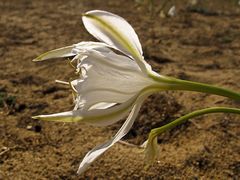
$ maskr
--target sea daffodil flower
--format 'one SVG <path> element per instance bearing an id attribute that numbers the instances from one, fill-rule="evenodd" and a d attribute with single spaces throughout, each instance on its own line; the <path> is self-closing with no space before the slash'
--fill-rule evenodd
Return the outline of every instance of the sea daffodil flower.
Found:
<path id="1" fill-rule="evenodd" d="M 40 61 L 52 58 L 67 57 L 73 56 L 72 62 L 77 62 L 76 69 L 80 76 L 69 83 L 74 90 L 76 95 L 75 102 L 75 108 L 71 111 L 47 115 L 34 116 L 34 118 L 45 120 L 67 122 L 77 122 L 75 121 L 85 122 L 94 125 L 108 125 L 116 122 L 128 115 L 127 119 L 115 136 L 109 141 L 95 148 L 87 153 L 80 165 L 77 173 L 82 173 L 93 161 L 124 136 L 128 133 L 138 113 L 142 103 L 148 96 L 155 92 L 163 90 L 184 90 L 197 91 L 211 93 L 240 99 L 239 94 L 215 87 L 203 84 L 180 80 L 160 75 L 153 71 L 150 66 L 144 59 L 141 45 L 137 35 L 134 30 L 128 22 L 122 18 L 114 14 L 105 11 L 95 10 L 84 14 L 82 19 L 85 27 L 91 34 L 102 42 L 83 42 L 62 48 L 50 51 L 39 56 L 33 61 Z"/>
<path id="2" fill-rule="evenodd" d="M 151 72 L 154 76 L 158 76 L 145 61 L 143 58 L 141 45 L 137 36 L 133 29 L 125 20 L 120 17 L 110 13 L 102 11 L 93 11 L 86 13 L 83 17 L 83 21 L 86 28 L 96 37 L 106 43 L 94 42 L 83 42 L 62 48 L 50 51 L 39 56 L 33 61 L 39 61 L 46 60 L 51 58 L 66 57 L 74 56 L 72 62 L 77 61 L 76 71 L 80 73 L 80 78 L 69 82 L 76 93 L 75 104 L 74 110 L 55 114 L 35 116 L 34 118 L 51 121 L 74 122 L 79 121 L 95 125 L 105 126 L 116 122 L 129 115 L 127 119 L 115 136 L 108 142 L 95 148 L 86 155 L 79 168 L 78 173 L 82 172 L 101 154 L 122 138 L 130 129 L 138 113 L 142 103 L 147 96 L 164 88 L 163 83 L 159 83 L 147 75 Z M 104 25 L 111 23 L 115 25 L 124 27 L 122 30 L 113 26 L 104 29 Z M 106 24 L 98 25 L 98 21 L 109 20 Z M 94 22 L 95 18 L 97 22 L 97 27 L 92 27 Z M 122 53 L 115 53 L 113 49 L 117 50 Z M 113 30 L 118 29 L 118 31 Z"/>

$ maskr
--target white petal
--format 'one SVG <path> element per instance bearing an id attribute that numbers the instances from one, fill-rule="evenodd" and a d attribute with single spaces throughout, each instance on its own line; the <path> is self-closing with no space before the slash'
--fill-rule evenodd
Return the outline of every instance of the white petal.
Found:
<path id="1" fill-rule="evenodd" d="M 77 55 L 79 52 L 88 50 L 92 50 L 93 49 L 102 52 L 108 52 L 111 50 L 107 47 L 109 47 L 107 44 L 99 42 L 84 41 L 77 44 L 73 44 L 73 45 L 60 48 L 53 50 L 47 52 L 42 54 L 33 60 L 34 61 L 41 61 L 50 59 L 57 58 L 69 57 Z"/>
<path id="2" fill-rule="evenodd" d="M 111 107 L 115 105 L 116 105 L 116 103 L 112 103 L 100 102 L 102 103 L 98 103 L 92 106 L 91 107 L 89 110 L 96 109 L 106 109 Z"/>
<path id="3" fill-rule="evenodd" d="M 111 108 L 105 109 L 91 109 L 89 110 L 81 109 L 65 112 L 47 115 L 34 116 L 33 118 L 36 119 L 44 120 L 48 121 L 67 122 L 75 122 L 79 121 L 93 125 L 98 126 L 106 126 L 114 123 L 126 117 L 132 108 L 138 96 L 138 94 L 124 103 L 114 106 L 109 107 Z"/>
<path id="4" fill-rule="evenodd" d="M 49 121 L 64 122 L 75 122 L 79 121 L 83 119 L 81 116 L 74 116 L 74 111 L 66 111 L 68 112 L 63 112 L 54 114 L 46 115 L 33 116 L 32 118 L 35 119 L 37 119 Z"/>
<path id="5" fill-rule="evenodd" d="M 112 51 L 108 48 L 112 48 L 110 46 L 104 43 L 100 42 L 84 41 L 81 42 L 76 44 L 75 45 L 75 46 L 73 50 L 72 51 L 77 54 L 78 53 L 82 51 L 83 50 L 95 50 L 101 52 L 107 52 Z"/>
<path id="6" fill-rule="evenodd" d="M 68 46 L 61 48 L 49 51 L 43 54 L 42 54 L 33 60 L 34 61 L 41 61 L 54 58 L 67 57 L 73 56 L 77 54 L 72 53 L 72 49 L 74 48 L 74 45 L 70 46 Z"/>
<path id="7" fill-rule="evenodd" d="M 78 66 L 78 68 L 82 68 L 83 74 L 83 78 L 75 80 L 71 82 L 74 87 L 77 91 L 80 97 L 76 101 L 80 108 L 88 109 L 92 106 L 99 103 L 103 102 L 108 103 L 122 103 L 126 101 L 135 95 L 143 89 L 156 83 L 150 78 L 145 76 L 135 62 L 129 58 L 124 56 L 119 55 L 111 51 L 107 53 L 103 52 L 101 53 L 94 50 L 90 50 L 84 54 L 87 56 L 82 60 Z"/>
<path id="8" fill-rule="evenodd" d="M 90 33 L 98 39 L 110 45 L 114 46 L 132 57 L 135 54 L 131 52 L 133 51 L 137 51 L 135 52 L 142 56 L 142 48 L 137 35 L 132 27 L 126 20 L 119 16 L 109 12 L 98 10 L 92 10 L 94 11 L 89 11 L 85 14 L 83 16 L 83 22 L 86 28 L 89 32 Z"/>
<path id="9" fill-rule="evenodd" d="M 128 133 L 134 122 L 134 121 L 136 118 L 140 109 L 142 102 L 142 101 L 135 104 L 127 119 L 122 126 L 115 136 L 109 141 L 103 144 L 96 147 L 87 153 L 83 160 L 82 161 L 77 172 L 79 174 L 83 173 L 92 162 L 107 150 L 117 142 L 124 136 Z"/>
<path id="10" fill-rule="evenodd" d="M 146 63 L 144 60 L 142 56 L 142 48 L 137 35 L 132 27 L 126 20 L 119 16 L 105 11 L 95 10 L 94 11 L 90 11 L 83 15 L 82 19 L 85 27 L 88 31 L 90 33 L 95 37 L 101 41 L 113 46 L 127 55 L 134 58 L 137 62 L 140 67 L 143 71 L 146 71 Z"/>

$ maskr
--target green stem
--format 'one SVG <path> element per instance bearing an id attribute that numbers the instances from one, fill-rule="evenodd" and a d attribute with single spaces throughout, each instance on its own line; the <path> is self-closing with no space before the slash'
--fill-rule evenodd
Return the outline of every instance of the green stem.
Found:
<path id="1" fill-rule="evenodd" d="M 182 80 L 170 77 L 162 76 L 157 76 L 151 75 L 151 79 L 152 78 L 156 81 L 163 84 L 167 84 L 167 88 L 164 89 L 173 90 L 183 90 L 200 92 L 218 95 L 230 98 L 236 100 L 240 101 L 240 93 L 236 92 L 223 88 L 212 85 L 210 85 L 202 83 L 195 82 L 184 80 Z"/>
<path id="2" fill-rule="evenodd" d="M 191 118 L 193 118 L 201 115 L 213 113 L 229 113 L 240 114 L 240 109 L 236 108 L 218 107 L 210 107 L 212 108 L 207 108 L 195 111 L 185 115 L 165 125 L 155 129 L 151 130 L 149 137 L 151 137 L 153 138 L 157 136 L 161 133 L 171 129 L 185 122 Z"/>

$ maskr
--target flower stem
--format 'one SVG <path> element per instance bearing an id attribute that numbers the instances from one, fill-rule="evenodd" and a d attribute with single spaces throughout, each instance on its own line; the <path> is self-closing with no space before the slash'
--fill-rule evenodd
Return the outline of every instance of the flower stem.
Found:
<path id="1" fill-rule="evenodd" d="M 153 137 L 152 138 L 157 136 L 161 133 L 171 129 L 187 121 L 188 119 L 196 117 L 201 115 L 213 113 L 229 113 L 240 114 L 240 109 L 236 108 L 218 107 L 209 107 L 211 108 L 207 108 L 199 110 L 194 111 L 179 118 L 169 123 L 158 128 L 152 129 L 150 133 L 149 137 Z"/>
<path id="2" fill-rule="evenodd" d="M 175 78 L 164 76 L 152 76 L 153 79 L 161 83 L 166 83 L 168 87 L 166 88 L 169 90 L 183 90 L 200 92 L 218 95 L 230 98 L 236 100 L 240 101 L 240 93 L 236 92 L 223 88 L 212 85 L 190 81 L 177 79 Z"/>

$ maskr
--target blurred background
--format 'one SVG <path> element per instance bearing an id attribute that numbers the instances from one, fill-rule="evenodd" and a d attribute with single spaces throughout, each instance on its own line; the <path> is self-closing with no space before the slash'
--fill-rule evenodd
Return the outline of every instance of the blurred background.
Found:
<path id="1" fill-rule="evenodd" d="M 68 64 L 68 59 L 59 59 L 36 63 L 31 60 L 46 51 L 84 41 L 95 40 L 85 29 L 81 21 L 81 14 L 89 10 L 98 9 L 109 11 L 118 14 L 124 18 L 133 26 L 141 41 L 146 61 L 152 65 L 153 69 L 162 74 L 184 79 L 213 84 L 234 90 L 239 91 L 240 85 L 240 2 L 236 0 L 134 0 L 68 0 L 13 0 L 9 1 L 0 0 L 0 171 L 0 179 L 150 179 L 238 179 L 240 172 L 240 153 L 239 135 L 240 119 L 237 115 L 220 114 L 210 115 L 194 119 L 172 130 L 161 135 L 158 140 L 160 147 L 160 156 L 158 161 L 148 168 L 144 168 L 144 152 L 138 146 L 145 141 L 151 129 L 167 123 L 186 113 L 202 108 L 213 106 L 220 106 L 239 107 L 239 103 L 226 98 L 206 94 L 182 92 L 163 92 L 153 95 L 147 99 L 132 129 L 124 140 L 133 145 L 117 144 L 96 161 L 83 175 L 77 177 L 76 172 L 80 162 L 86 153 L 95 146 L 104 142 L 115 134 L 123 122 L 104 128 L 93 127 L 79 123 L 68 123 L 43 122 L 31 119 L 31 116 L 65 111 L 73 109 L 72 93 L 69 87 L 53 82 L 57 79 L 68 81 L 74 76 L 74 70 Z"/>

